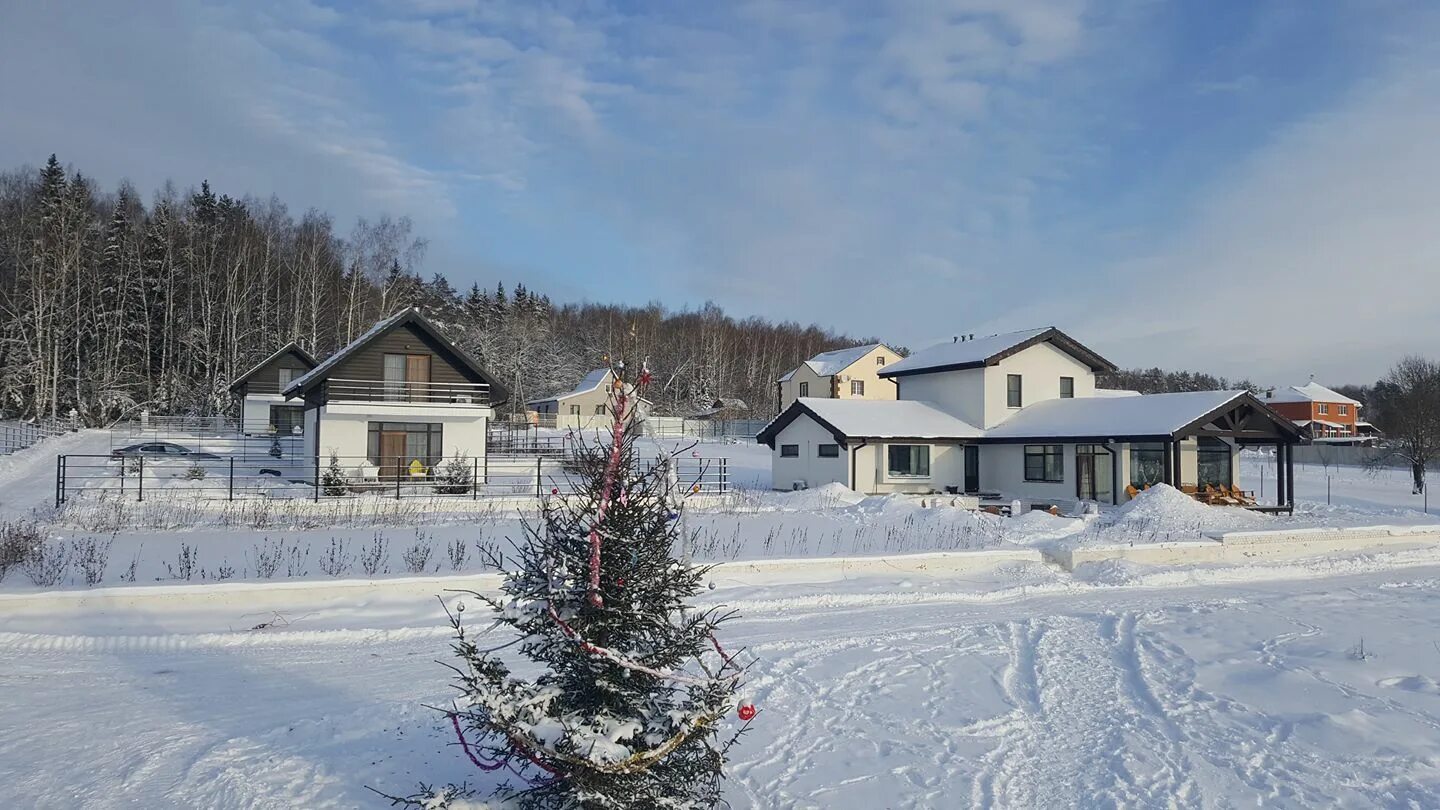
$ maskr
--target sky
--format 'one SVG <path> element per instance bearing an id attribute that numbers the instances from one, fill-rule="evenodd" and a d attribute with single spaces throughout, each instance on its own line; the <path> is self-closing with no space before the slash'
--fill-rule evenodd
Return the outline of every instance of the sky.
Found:
<path id="1" fill-rule="evenodd" d="M 522 282 L 559 300 L 661 302 L 675 310 L 712 300 L 734 315 L 810 323 L 917 349 L 959 335 L 1056 325 L 1123 367 L 1189 368 L 1271 384 L 1372 382 L 1404 354 L 1440 355 L 1440 47 L 1440 6 L 1423 1 L 1075 0 L 739 0 L 717 4 L 423 0 L 94 3 L 0 0 L 0 168 L 42 164 L 51 153 L 110 187 L 125 177 L 148 193 L 170 180 L 185 188 L 207 179 L 219 193 L 280 197 L 295 211 L 317 206 L 344 223 L 385 213 L 410 216 L 429 245 L 422 271 L 445 273 L 456 286 Z"/>

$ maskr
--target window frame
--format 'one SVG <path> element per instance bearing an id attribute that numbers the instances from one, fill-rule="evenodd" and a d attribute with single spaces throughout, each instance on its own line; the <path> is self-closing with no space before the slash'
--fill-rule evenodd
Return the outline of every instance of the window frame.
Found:
<path id="1" fill-rule="evenodd" d="M 597 404 L 594 411 L 594 415 L 601 416 L 605 415 L 608 409 L 607 405 L 603 404 Z"/>
<path id="2" fill-rule="evenodd" d="M 882 355 L 877 355 L 876 360 L 876 366 L 884 366 L 886 363 L 886 358 Z"/>
<path id="3" fill-rule="evenodd" d="M 1045 444 L 1023 445 L 1023 460 L 1022 464 L 1023 480 L 1030 483 L 1064 483 L 1064 444 Z M 1032 473 L 1032 459 L 1038 459 L 1036 469 Z"/>
<path id="4" fill-rule="evenodd" d="M 1070 398 L 1074 398 L 1074 388 L 1075 378 L 1072 376 L 1061 376 L 1059 379 L 1059 398 L 1065 399 Z"/>
<path id="5" fill-rule="evenodd" d="M 864 397 L 864 380 L 851 380 L 850 385 L 850 392 L 852 396 Z"/>
<path id="6" fill-rule="evenodd" d="M 1007 374 L 1007 408 L 1023 408 L 1023 375 L 1019 374 Z"/>
<path id="7" fill-rule="evenodd" d="M 888 444 L 886 448 L 886 477 L 890 479 L 918 480 L 931 478 L 931 463 L 930 445 L 922 444 Z M 894 453 L 898 450 L 905 450 L 910 457 L 907 465 L 908 471 L 897 471 Z"/>
<path id="8" fill-rule="evenodd" d="M 809 397 L 809 381 L 802 381 L 798 383 L 798 390 L 797 397 Z"/>
<path id="9" fill-rule="evenodd" d="M 839 447 L 838 443 L 822 443 L 817 445 L 817 458 L 839 458 Z"/>
<path id="10" fill-rule="evenodd" d="M 1199 437 L 1196 448 L 1196 485 L 1203 488 L 1208 484 L 1228 488 L 1234 484 L 1234 475 L 1233 460 L 1234 448 L 1218 437 Z M 1218 457 L 1224 455 L 1224 474 L 1215 480 L 1207 480 L 1204 474 L 1208 465 L 1217 465 Z"/>
<path id="11" fill-rule="evenodd" d="M 799 444 L 782 444 L 779 445 L 780 458 L 799 458 Z"/>
<path id="12" fill-rule="evenodd" d="M 1321 402 L 1323 403 L 1318 403 L 1318 413 L 1321 415 L 1329 415 L 1329 403 L 1325 403 Z"/>
<path id="13" fill-rule="evenodd" d="M 1137 489 L 1142 489 L 1146 486 L 1163 482 L 1166 476 L 1165 471 L 1165 442 L 1135 442 L 1130 444 L 1129 453 L 1129 485 Z M 1137 478 L 1137 471 L 1141 469 L 1142 465 L 1137 463 L 1137 457 L 1145 461 L 1147 467 L 1153 461 L 1160 474 L 1154 481 Z"/>

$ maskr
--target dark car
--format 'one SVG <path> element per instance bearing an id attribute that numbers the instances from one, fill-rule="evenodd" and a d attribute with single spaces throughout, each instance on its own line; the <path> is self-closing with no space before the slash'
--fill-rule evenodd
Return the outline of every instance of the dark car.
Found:
<path id="1" fill-rule="evenodd" d="M 218 460 L 220 456 L 210 453 L 193 451 L 180 445 L 169 442 L 158 441 L 138 444 L 112 450 L 111 457 L 114 461 L 122 458 L 142 456 L 156 458 L 182 458 L 194 460 Z"/>

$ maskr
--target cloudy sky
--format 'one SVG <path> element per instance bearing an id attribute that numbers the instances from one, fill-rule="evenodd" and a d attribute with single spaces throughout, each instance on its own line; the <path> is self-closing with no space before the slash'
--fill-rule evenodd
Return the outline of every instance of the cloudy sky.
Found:
<path id="1" fill-rule="evenodd" d="M 1429 2 L 970 0 L 739 0 L 733 3 L 477 2 L 473 0 L 49 2 L 0 0 L 0 166 L 40 165 L 51 152 L 108 185 L 126 177 L 148 192 L 167 179 L 322 208 L 343 222 L 384 212 L 409 215 L 431 243 L 424 270 L 444 272 L 459 284 L 522 280 L 558 299 L 661 301 L 675 308 L 713 300 L 735 314 L 817 323 L 918 348 L 954 336 L 1056 324 L 1124 366 L 1187 367 L 1270 382 L 1368 382 L 1409 351 L 1440 355 L 1440 48 L 1440 8 Z"/>

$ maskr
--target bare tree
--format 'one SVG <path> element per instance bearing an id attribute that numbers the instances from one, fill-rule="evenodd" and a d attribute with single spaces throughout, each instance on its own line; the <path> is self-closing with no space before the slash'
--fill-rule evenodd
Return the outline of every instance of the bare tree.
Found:
<path id="1" fill-rule="evenodd" d="M 1425 493 L 1426 471 L 1440 452 L 1440 363 L 1418 356 L 1407 356 L 1396 364 L 1374 388 L 1372 394 L 1372 405 L 1377 411 L 1375 418 L 1387 434 L 1386 452 L 1380 453 L 1369 463 L 1374 467 L 1398 457 L 1408 463 L 1412 473 L 1412 493 L 1417 494 Z"/>

